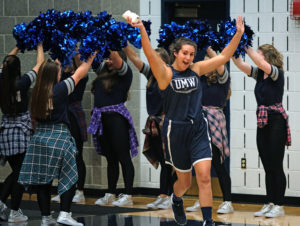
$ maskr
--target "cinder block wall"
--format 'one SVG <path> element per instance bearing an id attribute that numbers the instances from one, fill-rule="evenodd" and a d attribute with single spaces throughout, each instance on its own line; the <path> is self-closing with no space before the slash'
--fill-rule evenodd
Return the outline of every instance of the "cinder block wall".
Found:
<path id="1" fill-rule="evenodd" d="M 12 35 L 13 26 L 22 22 L 26 22 L 27 23 L 33 20 L 40 12 L 44 12 L 48 9 L 54 9 L 62 11 L 71 9 L 77 12 L 89 10 L 95 15 L 100 12 L 105 10 L 117 20 L 123 20 L 121 16 L 123 12 L 129 9 L 138 13 L 140 9 L 140 0 L 127 0 L 124 4 L 118 0 L 42 0 L 0 0 L 0 56 L 1 62 L 5 55 L 13 48 L 14 48 L 16 43 Z M 84 158 L 87 170 L 86 181 L 86 188 L 99 188 L 103 189 L 107 188 L 106 165 L 106 160 L 95 153 L 94 148 L 90 134 L 89 139 L 84 146 Z M 141 94 L 140 85 L 140 73 L 130 64 L 134 72 L 134 77 L 130 92 L 129 101 L 126 103 L 133 118 L 138 137 L 140 137 L 140 98 Z M 87 121 L 89 124 L 91 109 L 93 105 L 93 98 L 90 91 L 91 87 L 91 83 L 95 77 L 94 73 L 90 72 L 89 75 L 89 81 L 83 99 L 83 106 L 87 117 Z M 22 66 L 22 72 L 24 73 L 31 69 L 34 65 L 36 56 L 35 52 L 25 52 L 24 54 L 20 53 L 17 55 L 20 57 Z M 135 173 L 135 186 L 140 186 L 140 154 L 134 159 Z M 10 168 L 7 163 L 5 167 L 0 169 L 0 180 L 2 183 L 6 176 L 11 172 Z M 120 173 L 119 187 L 123 187 L 122 174 Z"/>

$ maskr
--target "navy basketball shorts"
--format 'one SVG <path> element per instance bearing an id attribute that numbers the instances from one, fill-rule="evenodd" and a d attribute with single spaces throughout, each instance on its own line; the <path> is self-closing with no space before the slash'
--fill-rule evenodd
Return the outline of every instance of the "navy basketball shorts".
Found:
<path id="1" fill-rule="evenodd" d="M 171 165 L 178 171 L 183 172 L 187 172 L 191 171 L 193 166 L 198 162 L 212 159 L 212 155 L 210 139 L 207 120 L 203 118 L 200 122 L 186 121 L 176 121 L 165 118 L 163 126 L 162 134 L 163 140 L 165 147 L 165 158 L 166 163 Z"/>

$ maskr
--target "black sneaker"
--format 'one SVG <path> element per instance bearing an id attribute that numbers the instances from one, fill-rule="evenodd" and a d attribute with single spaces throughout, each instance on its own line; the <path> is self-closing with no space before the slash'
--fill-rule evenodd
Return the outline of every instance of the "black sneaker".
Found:
<path id="1" fill-rule="evenodd" d="M 184 211 L 183 202 L 182 198 L 180 201 L 174 201 L 173 198 L 173 193 L 171 196 L 172 208 L 175 220 L 176 223 L 180 225 L 185 225 L 187 221 L 186 218 L 185 212 Z"/>
<path id="2" fill-rule="evenodd" d="M 215 226 L 215 224 L 213 220 L 211 219 L 207 220 L 206 219 L 203 223 L 203 226 Z"/>

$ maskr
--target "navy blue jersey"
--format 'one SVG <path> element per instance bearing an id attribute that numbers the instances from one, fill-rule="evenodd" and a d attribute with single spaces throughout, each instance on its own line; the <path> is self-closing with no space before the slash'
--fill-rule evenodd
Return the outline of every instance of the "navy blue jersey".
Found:
<path id="1" fill-rule="evenodd" d="M 258 106 L 261 105 L 269 106 L 277 103 L 281 103 L 283 98 L 284 88 L 284 72 L 280 69 L 272 65 L 271 66 L 271 72 L 265 80 L 264 77 L 264 71 L 256 67 L 252 67 L 251 69 L 251 73 L 249 76 L 253 77 L 257 81 L 255 87 L 255 95 Z"/>
<path id="2" fill-rule="evenodd" d="M 171 67 L 173 73 L 171 82 L 168 86 L 163 92 L 163 110 L 167 118 L 173 120 L 186 121 L 191 119 L 200 121 L 203 116 L 202 113 L 202 88 L 200 82 L 200 78 L 195 72 L 190 69 L 183 71 L 178 71 Z"/>
<path id="3" fill-rule="evenodd" d="M 89 78 L 87 73 L 80 81 L 79 81 L 74 90 L 69 96 L 69 103 L 80 102 L 82 101 L 85 89 Z M 61 81 L 73 75 L 73 73 L 69 72 L 62 72 L 61 79 Z"/>
<path id="4" fill-rule="evenodd" d="M 157 81 L 153 75 L 153 74 L 149 65 L 144 63 L 141 73 L 143 73 L 147 79 L 148 81 L 152 76 L 152 81 L 148 87 L 146 89 L 146 99 L 147 111 L 149 115 L 160 115 L 162 112 L 162 108 L 163 104 L 162 95 L 160 89 L 159 89 Z"/>
<path id="5" fill-rule="evenodd" d="M 64 123 L 68 125 L 69 125 L 68 110 L 68 96 L 73 92 L 75 87 L 75 83 L 72 77 L 70 77 L 60 82 L 56 84 L 55 84 L 52 90 L 53 95 L 52 99 L 53 111 L 52 109 L 50 116 L 46 118 L 48 119 L 43 120 L 37 119 L 37 121 L 43 122 L 60 123 Z"/>
<path id="6" fill-rule="evenodd" d="M 97 79 L 94 84 L 94 107 L 96 107 L 100 108 L 106 106 L 114 105 L 126 102 L 128 96 L 128 92 L 130 88 L 132 82 L 132 78 L 133 76 L 131 68 L 126 64 L 128 63 L 123 62 L 122 68 L 114 75 L 112 76 L 117 76 L 117 80 L 113 86 L 110 92 L 107 92 L 104 88 L 102 84 L 102 80 L 101 79 Z"/>
<path id="7" fill-rule="evenodd" d="M 206 76 L 201 76 L 200 78 L 203 92 L 202 101 L 202 105 L 205 106 L 213 106 L 223 108 L 225 104 L 230 84 L 230 79 L 228 71 L 225 66 L 225 70 L 223 75 L 221 77 L 218 73 L 217 76 L 217 82 L 208 84 Z"/>
<path id="8" fill-rule="evenodd" d="M 17 108 L 17 112 L 15 113 L 22 113 L 28 111 L 28 106 L 29 100 L 28 95 L 28 91 L 32 83 L 35 82 L 36 78 L 36 72 L 32 70 L 22 76 L 18 79 L 16 83 L 16 87 L 17 93 L 16 92 Z M 0 69 L 0 78 L 2 75 L 2 69 Z M 1 83 L 1 78 L 0 81 Z"/>

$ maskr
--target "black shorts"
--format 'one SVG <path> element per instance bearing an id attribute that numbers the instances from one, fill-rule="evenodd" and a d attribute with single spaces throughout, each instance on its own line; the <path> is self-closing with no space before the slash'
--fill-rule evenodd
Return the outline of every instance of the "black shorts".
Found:
<path id="1" fill-rule="evenodd" d="M 212 155 L 210 139 L 207 120 L 204 117 L 200 122 L 188 121 L 173 121 L 169 119 L 165 118 L 164 122 L 163 127 L 162 135 L 165 146 L 166 158 L 166 163 L 171 165 L 177 170 L 181 172 L 188 172 L 192 170 L 192 166 L 196 164 L 197 162 L 212 159 Z"/>

